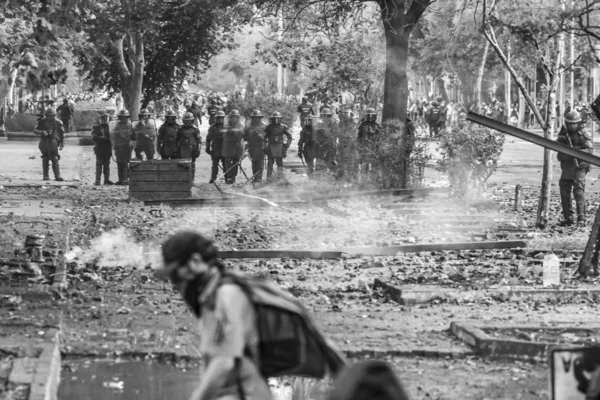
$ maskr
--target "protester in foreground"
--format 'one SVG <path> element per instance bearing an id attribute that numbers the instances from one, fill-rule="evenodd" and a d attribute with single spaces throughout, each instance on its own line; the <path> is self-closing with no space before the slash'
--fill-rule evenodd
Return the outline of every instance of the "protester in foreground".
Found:
<path id="1" fill-rule="evenodd" d="M 161 246 L 164 264 L 154 275 L 160 279 L 169 279 L 179 291 L 192 311 L 199 320 L 200 350 L 206 365 L 199 383 L 190 398 L 194 400 L 227 399 L 267 400 L 272 398 L 266 379 L 277 376 L 304 376 L 323 378 L 327 372 L 335 374 L 345 366 L 345 361 L 326 341 L 313 326 L 307 313 L 297 299 L 271 282 L 260 278 L 236 274 L 226 270 L 224 265 L 217 257 L 217 251 L 212 242 L 195 232 L 181 231 L 170 238 Z"/>

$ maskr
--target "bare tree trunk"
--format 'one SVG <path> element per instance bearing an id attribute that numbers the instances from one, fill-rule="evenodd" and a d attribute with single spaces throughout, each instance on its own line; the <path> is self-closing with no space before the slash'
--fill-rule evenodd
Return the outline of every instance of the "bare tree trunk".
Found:
<path id="1" fill-rule="evenodd" d="M 561 54 L 558 50 L 558 44 L 554 43 L 554 49 L 549 49 L 550 54 L 556 55 L 553 65 L 549 65 L 545 68 L 550 75 L 550 91 L 548 105 L 551 109 L 546 114 L 546 120 L 542 117 L 534 102 L 530 96 L 522 80 L 517 74 L 500 47 L 497 41 L 493 27 L 489 23 L 486 8 L 486 3 L 484 0 L 483 5 L 483 29 L 485 37 L 501 60 L 505 67 L 509 72 L 527 103 L 530 107 L 538 122 L 544 128 L 544 135 L 546 138 L 553 139 L 556 114 L 556 87 L 558 83 L 557 75 L 560 69 Z M 537 216 L 536 226 L 540 228 L 545 228 L 548 220 L 550 191 L 552 174 L 552 164 L 551 151 L 544 148 L 544 158 L 542 180 Z M 492 2 L 492 8 L 496 5 Z M 549 59 L 549 57 L 544 57 L 544 59 Z M 550 96 L 554 93 L 554 97 Z"/>
<path id="2" fill-rule="evenodd" d="M 404 138 L 408 136 L 406 124 L 408 97 L 408 84 L 407 69 L 409 37 L 415 25 L 425 10 L 433 0 L 410 1 L 406 0 L 378 0 L 381 12 L 381 19 L 385 30 L 386 48 L 386 63 L 382 120 L 384 121 L 394 119 L 399 120 L 403 126 L 400 137 L 396 138 L 400 144 L 398 154 L 401 164 L 405 166 L 401 174 L 399 185 L 402 188 L 406 187 L 408 172 Z"/>
<path id="3" fill-rule="evenodd" d="M 478 72 L 475 85 L 475 94 L 476 98 L 475 99 L 478 106 L 481 104 L 482 98 L 482 83 L 485 70 L 485 66 L 490 45 L 489 41 L 486 40 L 484 47 L 481 63 Z"/>
<path id="4" fill-rule="evenodd" d="M 549 80 L 551 89 L 548 94 L 546 118 L 546 122 L 544 132 L 544 137 L 553 140 L 555 135 L 556 121 L 556 91 L 560 80 L 560 76 L 559 72 L 562 56 L 561 52 L 557 50 L 560 44 L 556 44 L 554 50 L 556 57 Z M 548 222 L 549 214 L 550 197 L 552 176 L 552 153 L 549 149 L 545 149 L 542 176 L 542 182 L 538 207 L 536 225 L 540 228 L 545 228 Z"/>

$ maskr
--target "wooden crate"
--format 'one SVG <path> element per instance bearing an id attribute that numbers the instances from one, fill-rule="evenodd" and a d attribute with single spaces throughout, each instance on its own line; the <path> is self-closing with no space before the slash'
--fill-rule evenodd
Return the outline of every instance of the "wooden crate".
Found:
<path id="1" fill-rule="evenodd" d="M 176 160 L 154 160 L 144 161 L 134 160 L 130 162 L 130 175 L 129 196 L 131 200 L 145 201 L 150 200 L 162 200 L 183 199 L 191 197 L 192 179 L 191 159 L 178 159 Z"/>

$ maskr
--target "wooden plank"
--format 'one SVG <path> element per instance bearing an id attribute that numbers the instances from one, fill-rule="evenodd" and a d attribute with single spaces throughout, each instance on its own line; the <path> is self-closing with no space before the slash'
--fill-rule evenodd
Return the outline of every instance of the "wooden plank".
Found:
<path id="1" fill-rule="evenodd" d="M 252 250 L 228 251 L 219 251 L 218 256 L 224 259 L 267 258 L 285 258 L 300 259 L 304 258 L 325 259 L 335 259 L 340 258 L 344 255 L 349 256 L 374 255 L 385 256 L 394 255 L 400 252 L 454 251 L 516 248 L 526 247 L 527 243 L 523 241 L 496 241 L 492 242 L 443 243 L 415 245 L 382 247 L 350 248 L 334 249 L 312 250 L 287 250 L 283 249 L 277 250 L 266 249 Z"/>
<path id="2" fill-rule="evenodd" d="M 190 174 L 186 172 L 164 172 L 158 171 L 156 172 L 141 172 L 133 174 L 134 173 L 130 174 L 130 182 L 189 182 L 190 178 Z"/>
<path id="3" fill-rule="evenodd" d="M 131 171 L 129 177 L 130 182 L 160 182 L 159 176 L 159 172 L 157 171 L 148 172 L 144 171 L 143 172 L 137 171 Z"/>
<path id="4" fill-rule="evenodd" d="M 442 251 L 477 250 L 498 249 L 525 248 L 528 244 L 523 241 L 493 241 L 485 242 L 437 243 L 396 246 L 384 247 L 344 248 L 340 249 L 342 252 L 354 255 L 394 255 L 400 252 L 407 253 L 419 252 Z"/>
<path id="5" fill-rule="evenodd" d="M 140 192 L 155 192 L 159 191 L 164 192 L 191 192 L 191 186 L 190 182 L 131 182 L 129 186 L 131 193 Z"/>
<path id="6" fill-rule="evenodd" d="M 178 159 L 176 160 L 153 160 L 141 161 L 137 160 L 131 161 L 129 165 L 131 173 L 142 172 L 153 172 L 157 171 L 172 172 L 189 171 L 191 175 L 191 159 Z"/>
<path id="7" fill-rule="evenodd" d="M 191 192 L 135 192 L 130 194 L 130 199 L 140 201 L 149 202 L 153 202 L 150 204 L 155 204 L 164 202 L 168 204 L 170 200 L 177 200 L 189 198 L 191 196 Z"/>
<path id="8" fill-rule="evenodd" d="M 280 258 L 303 259 L 305 258 L 318 259 L 338 259 L 342 257 L 342 253 L 338 251 L 333 251 L 329 250 L 319 251 L 291 250 L 242 250 L 238 251 L 218 251 L 218 257 L 224 259 L 235 259 L 258 258 L 267 258 L 265 259 Z"/>

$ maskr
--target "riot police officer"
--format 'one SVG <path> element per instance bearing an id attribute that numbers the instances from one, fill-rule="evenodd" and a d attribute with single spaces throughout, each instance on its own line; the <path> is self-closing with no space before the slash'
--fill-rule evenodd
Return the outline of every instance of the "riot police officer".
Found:
<path id="1" fill-rule="evenodd" d="M 118 178 L 117 185 L 129 185 L 129 163 L 131 159 L 131 154 L 135 144 L 135 137 L 132 128 L 129 111 L 123 108 L 118 114 L 117 118 L 117 123 L 112 127 L 111 138 L 118 169 Z"/>
<path id="2" fill-rule="evenodd" d="M 206 139 L 206 153 L 210 155 L 212 160 L 211 177 L 209 183 L 215 182 L 219 169 L 219 162 L 224 169 L 225 167 L 225 161 L 221 153 L 223 144 L 223 140 L 225 113 L 222 111 L 216 111 L 214 118 L 214 122 L 210 127 Z"/>
<path id="3" fill-rule="evenodd" d="M 337 124 L 333 119 L 332 111 L 328 108 L 323 108 L 321 112 L 320 122 L 317 126 L 316 134 L 317 152 L 316 157 L 324 162 L 327 168 L 332 170 L 336 165 L 335 159 L 336 153 L 336 148 Z"/>
<path id="4" fill-rule="evenodd" d="M 154 160 L 156 135 L 157 136 L 156 127 L 153 121 L 150 121 L 150 114 L 148 110 L 144 108 L 139 112 L 139 120 L 133 127 L 135 138 L 135 150 L 136 158 L 140 160 L 142 159 L 142 154 L 145 154 L 147 160 Z"/>
<path id="5" fill-rule="evenodd" d="M 291 144 L 292 140 L 292 136 L 287 126 L 281 123 L 281 114 L 275 110 L 270 117 L 270 124 L 265 128 L 264 145 L 264 151 L 268 158 L 267 171 L 267 178 L 271 177 L 273 173 L 273 166 L 275 162 L 277 165 L 278 173 L 283 173 L 283 158 L 285 157 L 285 153 Z M 288 139 L 284 144 L 284 135 Z"/>
<path id="6" fill-rule="evenodd" d="M 225 164 L 224 168 L 226 172 L 225 177 L 227 184 L 234 184 L 237 175 L 239 163 L 243 154 L 243 150 L 242 139 L 244 127 L 240 120 L 240 114 L 237 109 L 232 109 L 228 117 L 228 122 L 223 134 L 223 145 L 221 155 L 225 160 Z"/>
<path id="7" fill-rule="evenodd" d="M 313 130 L 313 119 L 312 115 L 308 115 L 304 120 L 303 128 L 300 133 L 300 138 L 298 142 L 298 154 L 299 158 L 304 159 L 306 163 L 308 176 L 312 176 L 314 169 L 314 161 L 317 155 L 317 143 L 315 139 L 315 134 Z"/>
<path id="8" fill-rule="evenodd" d="M 563 224 L 568 225 L 572 225 L 575 223 L 572 206 L 572 192 L 576 203 L 577 224 L 585 224 L 585 200 L 584 196 L 585 188 L 585 178 L 590 169 L 589 163 L 574 158 L 562 153 L 558 153 L 557 157 L 561 164 L 561 175 L 559 182 L 561 201 L 564 219 Z M 593 150 L 592 138 L 585 128 L 581 125 L 582 121 L 580 114 L 576 111 L 570 111 L 565 117 L 565 124 L 559 133 L 557 141 L 570 146 L 576 149 L 587 152 L 591 154 Z"/>
<path id="9" fill-rule="evenodd" d="M 363 174 L 369 172 L 370 168 L 369 158 L 372 158 L 372 153 L 374 150 L 374 145 L 373 141 L 376 140 L 381 131 L 381 127 L 377 122 L 377 112 L 372 108 L 365 109 L 365 115 L 363 120 L 360 124 L 358 130 L 357 142 L 359 155 L 359 165 Z"/>
<path id="10" fill-rule="evenodd" d="M 95 143 L 94 151 L 96 158 L 96 162 L 95 185 L 99 187 L 102 175 L 104 175 L 104 185 L 111 185 L 115 184 L 110 179 L 110 163 L 112 155 L 112 145 L 110 136 L 109 121 L 109 114 L 105 112 L 102 112 L 99 117 L 96 125 L 93 126 L 92 133 L 92 137 Z"/>
<path id="11" fill-rule="evenodd" d="M 209 125 L 211 125 L 215 123 L 215 118 L 216 114 L 220 109 L 221 108 L 217 105 L 215 100 L 210 100 L 210 104 L 207 108 L 207 113 L 209 117 Z"/>
<path id="12" fill-rule="evenodd" d="M 313 105 L 309 102 L 307 97 L 303 97 L 302 99 L 302 103 L 298 106 L 297 110 L 300 115 L 300 118 L 301 126 L 304 126 L 304 121 L 308 116 L 313 115 L 314 115 Z"/>
<path id="13" fill-rule="evenodd" d="M 244 129 L 243 138 L 247 144 L 248 154 L 252 164 L 253 182 L 261 182 L 264 168 L 264 159 L 263 146 L 265 126 L 262 121 L 263 115 L 260 110 L 254 110 L 251 114 L 251 121 L 249 126 Z"/>
<path id="14" fill-rule="evenodd" d="M 162 159 L 175 159 L 179 158 L 176 139 L 179 126 L 176 121 L 177 119 L 177 114 L 172 110 L 168 110 L 165 116 L 165 121 L 159 129 L 158 134 L 157 149 Z"/>
<path id="15" fill-rule="evenodd" d="M 47 107 L 44 113 L 44 118 L 39 120 L 33 132 L 41 137 L 38 147 L 42 154 L 43 180 L 49 181 L 49 167 L 51 162 L 54 175 L 56 181 L 64 181 L 60 174 L 59 162 L 60 158 L 59 151 L 63 149 L 64 145 L 64 130 L 62 122 L 56 118 L 56 110 L 52 107 Z"/>
<path id="16" fill-rule="evenodd" d="M 199 130 L 194 124 L 195 117 L 193 113 L 188 112 L 183 115 L 183 126 L 178 129 L 176 139 L 179 157 L 182 158 L 191 158 L 192 162 L 192 182 L 195 177 L 195 163 L 200 154 L 200 147 L 202 143 Z"/>

